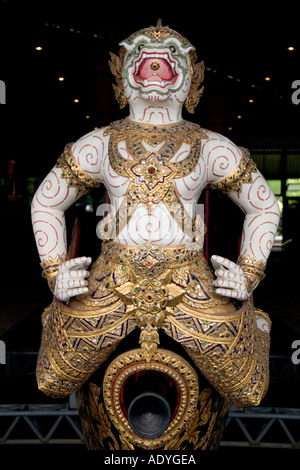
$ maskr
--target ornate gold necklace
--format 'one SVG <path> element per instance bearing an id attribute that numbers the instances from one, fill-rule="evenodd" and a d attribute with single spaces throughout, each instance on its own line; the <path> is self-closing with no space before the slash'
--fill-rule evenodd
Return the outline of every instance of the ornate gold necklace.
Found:
<path id="1" fill-rule="evenodd" d="M 187 234 L 192 235 L 191 221 L 181 202 L 173 184 L 174 180 L 188 175 L 194 170 L 200 155 L 202 138 L 207 138 L 206 134 L 199 125 L 183 121 L 175 125 L 161 126 L 155 126 L 141 125 L 133 122 L 128 119 L 113 122 L 106 130 L 104 135 L 110 135 L 109 148 L 108 152 L 110 164 L 118 175 L 129 178 L 130 183 L 127 189 L 127 193 L 118 212 L 117 223 L 117 234 L 121 231 L 124 226 L 122 222 L 127 223 L 132 216 L 138 204 L 145 204 L 150 215 L 152 206 L 162 201 L 168 208 L 172 216 Z M 184 143 L 191 145 L 187 156 L 184 160 L 177 162 L 170 162 Z M 124 140 L 126 144 L 126 148 L 132 159 L 126 159 L 120 154 L 119 145 Z M 152 150 L 147 150 L 145 144 L 151 146 Z"/>

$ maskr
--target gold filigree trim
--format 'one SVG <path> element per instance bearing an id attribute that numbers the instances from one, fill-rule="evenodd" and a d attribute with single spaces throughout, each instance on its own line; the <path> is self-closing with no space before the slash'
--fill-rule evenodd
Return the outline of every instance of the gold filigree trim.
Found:
<path id="1" fill-rule="evenodd" d="M 122 80 L 122 75 L 124 59 L 126 52 L 125 48 L 122 47 L 120 50 L 120 54 L 118 57 L 115 53 L 110 53 L 111 60 L 109 61 L 109 65 L 110 69 L 116 80 L 116 84 L 112 84 L 115 95 L 115 97 L 121 109 L 125 107 L 128 103 L 124 90 Z"/>
<path id="2" fill-rule="evenodd" d="M 180 356 L 170 351 L 162 349 L 158 349 L 150 362 L 145 362 L 140 349 L 136 349 L 122 354 L 115 359 L 108 367 L 105 374 L 103 382 L 103 393 L 105 406 L 111 420 L 122 437 L 123 437 L 133 444 L 146 450 L 162 447 L 172 440 L 183 430 L 187 427 L 197 410 L 197 406 L 199 391 L 198 377 L 196 372 L 187 361 Z M 167 429 L 162 435 L 155 439 L 151 440 L 137 435 L 131 428 L 127 418 L 123 412 L 120 399 L 120 395 L 121 387 L 130 375 L 146 370 L 163 373 L 170 377 L 175 383 L 179 392 L 180 398 L 177 412 Z"/>
<path id="3" fill-rule="evenodd" d="M 232 404 L 236 406 L 257 406 L 267 391 L 269 378 L 269 354 L 270 338 L 268 333 L 260 330 L 256 324 L 256 316 L 257 310 L 248 302 L 235 315 L 228 315 L 228 320 L 225 315 L 216 315 L 214 320 L 203 314 L 191 317 L 183 312 L 178 315 L 168 316 L 169 330 L 165 329 L 166 333 L 173 337 L 184 346 L 187 352 L 198 368 L 217 391 Z M 266 313 L 263 318 L 268 318 Z"/>
<path id="4" fill-rule="evenodd" d="M 102 256 L 116 264 L 126 265 L 124 266 L 132 267 L 136 277 L 143 276 L 149 279 L 152 279 L 159 274 L 161 274 L 168 269 L 177 268 L 190 265 L 193 262 L 203 258 L 203 251 L 199 249 L 198 245 L 191 243 L 187 245 L 165 246 L 156 245 L 149 243 L 139 246 L 129 246 L 111 241 L 103 243 L 102 252 Z"/>
<path id="5" fill-rule="evenodd" d="M 184 46 L 192 46 L 189 40 L 176 31 L 172 29 L 168 26 L 156 25 L 158 26 L 151 26 L 135 32 L 130 35 L 126 40 L 126 42 L 132 43 L 133 40 L 138 36 L 143 34 L 156 41 L 161 41 L 169 37 L 173 37 L 178 39 Z"/>
<path id="6" fill-rule="evenodd" d="M 116 130 L 119 136 L 118 139 L 120 141 L 125 139 L 129 133 L 137 138 L 141 138 L 151 145 L 155 146 L 164 141 L 167 136 L 175 137 L 178 139 L 183 138 L 189 140 L 184 140 L 185 142 L 190 143 L 194 142 L 193 138 L 201 138 L 203 139 L 208 137 L 206 131 L 198 124 L 183 120 L 177 123 L 161 125 L 140 124 L 128 118 L 123 118 L 125 119 L 118 120 L 111 123 L 104 132 L 104 135 L 109 135 L 114 134 L 116 138 Z"/>
<path id="7" fill-rule="evenodd" d="M 68 258 L 67 254 L 57 254 L 54 259 L 50 256 L 46 259 L 48 260 L 43 260 L 40 264 L 41 267 L 43 271 L 42 273 L 42 277 L 48 280 L 57 275 L 58 271 L 60 265 L 64 263 Z"/>
<path id="8" fill-rule="evenodd" d="M 249 151 L 247 149 L 241 148 L 243 155 L 239 163 L 239 164 L 233 172 L 221 181 L 208 185 L 212 189 L 218 189 L 226 194 L 230 192 L 241 192 L 242 188 L 242 184 L 247 183 L 253 183 L 252 174 L 257 171 L 257 167 L 254 161 L 251 159 Z"/>
<path id="9" fill-rule="evenodd" d="M 142 247 L 129 247 L 111 242 L 105 245 L 104 250 L 107 254 L 109 258 L 119 264 L 124 263 L 121 268 L 123 273 L 128 272 L 128 281 L 121 285 L 115 287 L 115 291 L 122 301 L 128 306 L 134 309 L 136 324 L 141 329 L 140 338 L 140 342 L 144 357 L 149 362 L 153 356 L 159 343 L 159 337 L 158 328 L 161 328 L 168 313 L 170 308 L 178 303 L 185 294 L 185 290 L 172 282 L 172 272 L 170 268 L 180 267 L 191 263 L 192 260 L 199 259 L 200 253 L 196 250 L 188 250 L 183 247 L 163 247 L 151 245 L 149 243 Z M 159 279 L 158 274 L 165 272 L 164 279 Z M 142 267 L 144 267 L 144 271 L 140 272 Z"/>
<path id="10" fill-rule="evenodd" d="M 110 136 L 108 154 L 111 167 L 118 175 L 129 178 L 130 182 L 126 192 L 126 196 L 116 214 L 116 235 L 118 235 L 129 221 L 139 204 L 145 204 L 150 215 L 153 206 L 163 202 L 179 226 L 189 238 L 194 239 L 194 234 L 192 228 L 192 220 L 183 205 L 175 189 L 173 181 L 188 175 L 194 170 L 198 162 L 201 149 L 201 139 L 207 137 L 205 132 L 197 125 L 184 121 L 171 126 L 146 126 L 124 119 L 113 123 L 103 133 Z M 172 159 L 184 143 L 189 144 L 190 148 L 188 156 L 182 161 L 173 163 Z M 124 140 L 127 149 L 133 159 L 128 160 L 121 155 L 119 149 L 119 143 Z M 145 148 L 145 142 L 154 147 L 161 143 L 162 145 L 158 151 L 150 151 Z"/>
<path id="11" fill-rule="evenodd" d="M 100 181 L 96 180 L 87 174 L 80 166 L 74 157 L 71 148 L 73 144 L 69 143 L 65 147 L 64 151 L 58 160 L 56 166 L 57 168 L 61 168 L 62 171 L 61 178 L 68 180 L 69 186 L 76 188 L 77 194 L 82 193 L 84 194 L 88 192 L 90 188 L 97 188 L 101 185 Z"/>
<path id="12" fill-rule="evenodd" d="M 193 114 L 195 113 L 195 109 L 198 105 L 204 90 L 204 86 L 200 87 L 200 86 L 204 79 L 204 72 L 205 68 L 203 60 L 195 65 L 192 60 L 191 65 L 191 84 L 190 88 L 189 93 L 184 103 L 185 107 L 189 113 Z"/>
<path id="13" fill-rule="evenodd" d="M 259 260 L 255 257 L 251 258 L 248 254 L 247 256 L 239 256 L 237 263 L 243 270 L 246 277 L 246 286 L 248 293 L 252 293 L 257 286 L 265 277 L 265 273 L 264 273 L 266 266 L 266 262 L 262 260 Z"/>
<path id="14" fill-rule="evenodd" d="M 198 400 L 197 412 L 191 418 L 188 425 L 179 435 L 175 434 L 174 438 L 166 443 L 161 445 L 159 449 L 170 450 L 186 450 L 188 444 L 192 445 L 194 450 L 218 449 L 218 443 L 221 438 L 230 406 L 227 402 L 217 397 L 212 388 L 204 388 L 200 393 Z M 135 450 L 134 441 L 120 433 L 118 440 L 116 432 L 112 423 L 102 401 L 102 389 L 97 385 L 90 382 L 84 392 L 83 388 L 77 395 L 81 417 L 81 422 L 86 443 L 89 450 Z"/>
<path id="15" fill-rule="evenodd" d="M 238 258 L 237 263 L 243 270 L 246 274 L 256 276 L 260 281 L 264 279 L 265 275 L 266 262 L 262 260 L 259 260 L 255 257 L 250 258 L 250 256 L 249 255 L 245 256 L 240 255 Z"/>
<path id="16" fill-rule="evenodd" d="M 229 299 L 216 296 L 211 286 L 213 276 L 202 253 L 198 251 L 196 259 L 191 259 L 193 252 L 166 247 L 162 253 L 161 247 L 153 246 L 149 251 L 143 247 L 129 247 L 110 242 L 104 243 L 103 252 L 92 268 L 89 283 L 89 293 L 72 299 L 67 307 L 55 299 L 43 314 L 43 333 L 37 368 L 37 377 L 40 390 L 51 396 L 62 397 L 77 390 L 104 361 L 119 343 L 123 339 L 138 326 L 143 334 L 140 339 L 148 346 L 154 345 L 149 358 L 145 353 L 146 347 L 138 350 L 144 364 L 151 364 L 159 350 L 157 338 L 151 334 L 163 328 L 166 333 L 183 346 L 199 369 L 222 396 L 238 406 L 248 406 L 257 405 L 267 389 L 268 375 L 268 333 L 258 331 L 255 318 L 258 313 L 249 302 L 245 302 L 240 310 L 236 311 Z M 150 324 L 151 329 L 149 339 L 147 328 Z"/>

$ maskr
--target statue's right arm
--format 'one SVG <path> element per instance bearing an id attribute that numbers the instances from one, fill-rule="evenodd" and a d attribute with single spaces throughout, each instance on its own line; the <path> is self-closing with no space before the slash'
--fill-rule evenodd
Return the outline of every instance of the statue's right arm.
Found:
<path id="1" fill-rule="evenodd" d="M 103 131 L 97 130 L 83 137 L 69 147 L 68 153 L 59 159 L 58 164 L 52 169 L 39 186 L 32 200 L 32 222 L 34 234 L 44 276 L 47 280 L 55 295 L 59 300 L 66 301 L 71 297 L 87 291 L 87 278 L 89 274 L 87 268 L 91 262 L 91 258 L 84 257 L 67 260 L 67 241 L 65 211 L 71 206 L 86 192 L 85 186 L 98 187 L 102 179 L 101 175 L 104 149 Z M 79 172 L 72 173 L 74 167 L 83 171 Z"/>

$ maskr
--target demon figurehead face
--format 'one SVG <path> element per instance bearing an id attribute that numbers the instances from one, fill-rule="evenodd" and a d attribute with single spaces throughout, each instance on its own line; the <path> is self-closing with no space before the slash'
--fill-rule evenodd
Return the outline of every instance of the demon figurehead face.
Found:
<path id="1" fill-rule="evenodd" d="M 155 102 L 164 102 L 168 100 L 181 106 L 185 103 L 188 110 L 192 112 L 198 103 L 203 89 L 198 90 L 198 86 L 203 81 L 204 67 L 203 62 L 196 64 L 196 56 L 195 49 L 190 42 L 178 33 L 168 27 L 157 26 L 144 29 L 133 34 L 120 43 L 121 47 L 120 56 L 111 55 L 112 59 L 110 66 L 117 80 L 115 91 L 117 99 L 121 107 L 128 103 L 134 103 L 138 100 L 143 100 Z"/>

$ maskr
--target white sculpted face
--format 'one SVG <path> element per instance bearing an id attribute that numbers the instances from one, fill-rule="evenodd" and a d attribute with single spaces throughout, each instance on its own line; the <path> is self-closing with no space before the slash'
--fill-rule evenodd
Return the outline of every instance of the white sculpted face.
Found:
<path id="1" fill-rule="evenodd" d="M 158 40 L 157 38 L 150 37 L 145 34 L 139 34 L 132 40 L 123 41 L 121 44 L 127 50 L 123 71 L 123 84 L 125 93 L 129 104 L 134 105 L 137 100 L 141 99 L 148 102 L 151 101 L 159 103 L 169 101 L 176 106 L 182 107 L 190 89 L 191 79 L 190 63 L 188 54 L 194 47 L 190 44 L 183 44 L 178 37 L 170 35 L 163 39 Z"/>

